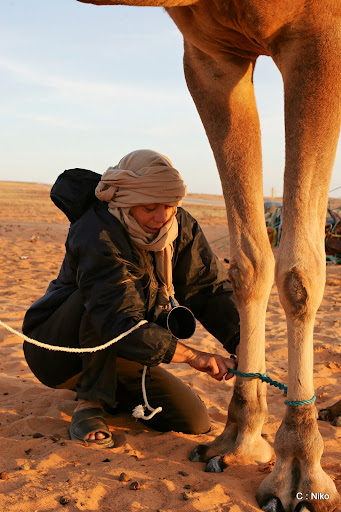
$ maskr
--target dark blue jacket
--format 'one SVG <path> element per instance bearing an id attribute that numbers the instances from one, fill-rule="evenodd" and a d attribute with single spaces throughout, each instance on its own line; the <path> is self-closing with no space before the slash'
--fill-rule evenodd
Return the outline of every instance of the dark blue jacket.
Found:
<path id="1" fill-rule="evenodd" d="M 29 336 L 30 331 L 45 321 L 78 288 L 81 293 L 85 308 L 100 339 L 103 344 L 131 328 L 144 318 L 149 322 L 121 340 L 117 346 L 119 355 L 128 359 L 153 366 L 171 360 L 175 350 L 177 341 L 168 330 L 152 321 L 155 307 L 155 295 L 150 289 L 148 277 L 140 279 L 129 279 L 129 272 L 135 272 L 126 261 L 141 267 L 140 255 L 122 224 L 108 212 L 107 204 L 96 199 L 94 189 L 101 176 L 91 171 L 74 169 L 63 172 L 50 192 L 52 200 L 68 217 L 71 223 L 66 243 L 66 253 L 58 277 L 51 282 L 44 296 L 35 302 L 26 313 L 22 331 Z M 239 316 L 232 297 L 232 290 L 225 267 L 214 255 L 200 227 L 194 218 L 182 208 L 178 208 L 177 217 L 180 232 L 174 243 L 173 270 L 173 282 L 177 301 L 191 310 L 204 327 L 224 345 L 228 352 L 234 353 L 239 340 Z"/>

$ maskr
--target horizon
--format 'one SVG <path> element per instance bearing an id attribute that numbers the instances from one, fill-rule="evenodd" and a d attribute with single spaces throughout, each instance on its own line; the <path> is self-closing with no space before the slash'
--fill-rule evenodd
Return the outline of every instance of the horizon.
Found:
<path id="1" fill-rule="evenodd" d="M 32 185 L 40 185 L 46 187 L 52 187 L 55 183 L 48 183 L 32 181 L 24 181 L 12 180 L 0 179 L 0 182 L 7 183 L 9 184 L 14 183 Z M 189 191 L 182 201 L 186 201 L 189 195 L 212 196 L 216 196 L 223 199 L 223 204 L 217 204 L 217 206 L 223 206 L 225 209 L 225 204 L 224 197 L 222 192 L 219 194 L 204 192 L 193 192 Z M 276 196 L 272 197 L 271 195 L 263 195 L 263 199 L 269 201 L 282 200 L 284 196 Z M 341 192 L 339 196 L 332 196 L 328 195 L 328 200 L 332 199 L 334 201 L 340 200 L 340 208 L 341 206 Z M 337 188 L 341 190 L 341 186 Z"/>

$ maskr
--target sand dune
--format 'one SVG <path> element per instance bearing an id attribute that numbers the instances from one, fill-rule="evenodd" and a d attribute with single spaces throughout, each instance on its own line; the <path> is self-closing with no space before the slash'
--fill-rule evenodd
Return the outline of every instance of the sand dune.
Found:
<path id="1" fill-rule="evenodd" d="M 68 440 L 68 429 L 75 404 L 75 395 L 72 391 L 50 389 L 39 383 L 29 370 L 23 356 L 21 339 L 0 328 L 0 512 L 102 511 L 165 512 L 248 512 L 259 510 L 254 496 L 260 483 L 272 465 L 231 465 L 221 474 L 203 473 L 204 464 L 188 462 L 188 454 L 196 444 L 213 440 L 224 428 L 228 403 L 232 395 L 232 381 L 218 383 L 206 375 L 200 374 L 183 364 L 171 364 L 168 368 L 196 391 L 204 401 L 212 419 L 212 430 L 208 435 L 194 436 L 171 432 L 162 434 L 148 429 L 126 414 L 109 417 L 108 422 L 114 434 L 116 445 L 114 449 L 99 449 Z M 0 319 L 20 331 L 25 310 L 43 294 L 50 280 L 56 276 L 64 254 L 64 244 L 68 229 L 67 218 L 49 201 L 49 187 L 44 185 L 0 182 L 0 232 L 1 242 Z M 341 361 L 340 293 L 341 267 L 332 266 L 327 267 L 327 279 L 325 295 L 316 319 L 314 376 L 318 408 L 325 407 L 340 399 Z M 286 382 L 287 374 L 286 323 L 274 285 L 267 313 L 267 371 L 272 378 Z M 318 422 L 325 444 L 322 466 L 332 476 L 341 494 L 340 442 L 341 429 L 324 422 Z M 228 256 L 229 246 L 218 249 L 224 242 L 213 241 L 227 234 L 224 215 L 200 206 L 197 215 L 209 240 L 220 258 Z M 285 409 L 283 393 L 274 388 L 268 388 L 269 419 L 263 430 L 271 444 Z M 190 343 L 202 349 L 223 353 L 218 342 L 199 325 Z M 130 490 L 130 484 L 136 480 L 140 489 Z M 119 481 L 122 472 L 128 475 L 129 481 Z"/>

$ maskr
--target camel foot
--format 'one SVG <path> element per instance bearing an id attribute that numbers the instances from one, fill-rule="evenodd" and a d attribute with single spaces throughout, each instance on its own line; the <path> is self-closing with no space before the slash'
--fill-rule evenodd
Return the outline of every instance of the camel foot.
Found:
<path id="1" fill-rule="evenodd" d="M 220 456 L 212 457 L 207 463 L 204 471 L 206 472 L 221 473 L 227 466 L 227 465 L 224 461 L 223 457 L 219 455 Z"/>
<path id="2" fill-rule="evenodd" d="M 311 481 L 306 477 L 300 478 L 297 462 L 295 462 L 291 468 L 284 471 L 279 476 L 274 470 L 262 483 L 257 494 L 257 501 L 262 510 L 266 512 L 301 512 L 305 511 L 316 512 L 333 512 L 339 503 L 339 496 L 333 482 L 321 469 L 318 475 Z"/>
<path id="3" fill-rule="evenodd" d="M 201 444 L 196 447 L 191 453 L 188 459 L 192 462 L 207 462 L 207 458 L 206 453 L 208 446 L 208 445 Z"/>
<path id="4" fill-rule="evenodd" d="M 332 512 L 337 506 L 340 498 L 333 481 L 321 468 L 320 461 L 323 449 L 323 442 L 317 427 L 316 416 L 316 410 L 312 404 L 295 408 L 288 408 L 284 419 L 277 433 L 275 443 L 276 463 L 272 472 L 262 482 L 256 496 L 259 506 L 267 512 L 300 512 L 304 511 L 319 512 Z"/>
<path id="5" fill-rule="evenodd" d="M 203 462 L 207 463 L 205 471 L 210 472 L 221 472 L 231 463 L 237 464 L 240 463 L 264 463 L 269 461 L 273 456 L 273 449 L 261 435 L 247 436 L 238 433 L 237 424 L 228 424 L 224 431 L 216 440 L 209 444 L 202 444 L 197 446 L 191 453 L 189 457 L 190 461 L 195 462 Z"/>
<path id="6" fill-rule="evenodd" d="M 221 472 L 230 464 L 237 464 L 262 463 L 269 462 L 273 456 L 273 449 L 263 437 L 261 433 L 262 427 L 267 417 L 267 410 L 264 384 L 257 381 L 236 383 L 233 396 L 229 406 L 227 423 L 223 432 L 212 442 L 208 444 L 201 444 L 194 449 L 189 457 L 192 462 L 207 462 L 206 471 L 211 472 Z"/>
<path id="7" fill-rule="evenodd" d="M 222 472 L 228 466 L 224 462 L 224 457 L 221 455 L 217 455 L 210 458 L 207 455 L 207 450 L 209 449 L 209 445 L 199 445 L 190 453 L 189 460 L 192 462 L 206 462 L 205 472 L 213 472 L 218 473 Z"/>

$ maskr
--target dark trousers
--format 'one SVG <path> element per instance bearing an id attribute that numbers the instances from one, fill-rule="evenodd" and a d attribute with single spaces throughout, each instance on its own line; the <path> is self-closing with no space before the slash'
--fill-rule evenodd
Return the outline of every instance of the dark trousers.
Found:
<path id="1" fill-rule="evenodd" d="M 115 343 L 106 349 L 92 353 L 80 354 L 65 353 L 47 350 L 25 342 L 24 349 L 26 360 L 34 375 L 44 384 L 53 388 L 76 389 L 78 398 L 97 402 L 100 401 L 119 412 L 131 412 L 136 405 L 143 404 L 142 385 L 142 374 L 143 366 L 137 362 L 117 357 Z M 193 434 L 205 433 L 209 430 L 210 422 L 206 407 L 198 396 L 179 379 L 163 368 L 156 366 L 147 371 L 146 386 L 148 401 L 152 407 L 162 406 L 163 411 L 144 423 L 158 431 L 175 431 Z M 49 319 L 29 333 L 29 337 L 48 344 L 66 347 L 81 348 L 98 346 L 102 344 L 92 326 L 83 304 L 80 293 L 76 291 L 53 313 Z"/>

